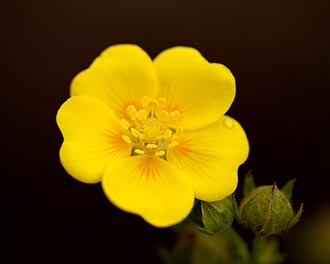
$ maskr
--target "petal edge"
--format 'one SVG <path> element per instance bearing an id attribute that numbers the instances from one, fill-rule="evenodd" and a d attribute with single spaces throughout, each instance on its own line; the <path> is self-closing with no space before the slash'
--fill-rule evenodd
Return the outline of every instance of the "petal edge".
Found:
<path id="1" fill-rule="evenodd" d="M 141 100 L 144 96 L 148 96 L 152 98 L 156 96 L 158 88 L 157 79 L 151 58 L 143 49 L 136 45 L 128 44 L 120 44 L 107 47 L 92 63 L 89 67 L 76 75 L 72 81 L 70 89 L 72 96 L 79 95 L 87 95 L 98 99 L 106 103 L 119 118 L 123 118 L 126 112 L 126 107 L 131 104 L 136 106 L 140 106 Z"/>
<path id="2" fill-rule="evenodd" d="M 143 155 L 139 155 L 116 161 L 108 166 L 102 181 L 102 186 L 105 193 L 109 200 L 121 209 L 125 211 L 139 215 L 154 226 L 161 227 L 167 227 L 175 224 L 183 220 L 189 213 L 192 209 L 194 198 L 192 187 L 190 182 L 185 175 L 180 173 L 170 164 L 162 159 L 153 156 Z"/>
<path id="3" fill-rule="evenodd" d="M 233 193 L 237 185 L 237 169 L 247 158 L 249 150 L 248 141 L 244 131 L 237 121 L 230 117 L 225 116 L 217 121 L 218 122 L 198 131 L 190 132 L 186 132 L 179 141 L 179 145 L 167 152 L 167 160 L 175 166 L 183 170 L 188 171 L 192 182 L 196 198 L 205 201 L 218 201 Z"/>
<path id="4" fill-rule="evenodd" d="M 74 96 L 67 100 L 59 109 L 56 119 L 58 125 L 64 137 L 64 141 L 60 150 L 60 159 L 62 164 L 69 174 L 78 180 L 87 183 L 95 183 L 100 181 L 104 170 L 108 163 L 116 159 L 129 156 L 132 148 L 121 139 L 122 132 L 120 128 L 120 122 L 107 106 L 97 99 L 85 96 Z"/>
<path id="5" fill-rule="evenodd" d="M 165 97 L 168 101 L 168 111 L 179 110 L 182 116 L 179 126 L 181 126 L 186 130 L 195 130 L 206 126 L 218 120 L 229 108 L 233 101 L 235 94 L 235 80 L 228 68 L 221 64 L 213 63 L 209 63 L 197 50 L 187 47 L 175 47 L 164 51 L 155 58 L 154 62 L 159 84 L 159 97 Z"/>

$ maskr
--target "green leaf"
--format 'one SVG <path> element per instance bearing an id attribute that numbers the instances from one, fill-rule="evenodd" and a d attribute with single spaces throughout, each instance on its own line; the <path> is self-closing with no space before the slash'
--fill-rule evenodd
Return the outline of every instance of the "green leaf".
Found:
<path id="1" fill-rule="evenodd" d="M 245 197 L 252 191 L 256 188 L 256 187 L 253 176 L 252 171 L 253 170 L 249 170 L 245 177 L 243 185 L 243 197 Z"/>
<path id="2" fill-rule="evenodd" d="M 292 196 L 292 194 L 295 182 L 296 182 L 296 179 L 292 179 L 290 180 L 282 187 L 281 192 L 286 196 L 289 201 L 291 200 Z"/>

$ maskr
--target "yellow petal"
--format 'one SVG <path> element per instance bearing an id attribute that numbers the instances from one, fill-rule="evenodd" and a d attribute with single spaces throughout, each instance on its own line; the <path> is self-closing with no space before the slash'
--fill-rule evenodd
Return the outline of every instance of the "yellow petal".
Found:
<path id="1" fill-rule="evenodd" d="M 182 138 L 178 139 L 179 143 L 175 148 L 168 150 L 167 158 L 168 162 L 179 168 L 187 172 L 192 182 L 196 198 L 206 201 L 215 201 L 220 200 L 233 193 L 236 188 L 237 182 L 237 172 L 238 166 L 244 162 L 247 158 L 249 150 L 247 138 L 244 131 L 237 121 L 227 116 L 224 116 L 212 125 L 198 131 L 186 133 L 183 134 Z"/>
<path id="2" fill-rule="evenodd" d="M 185 173 L 179 171 L 163 159 L 147 155 L 137 155 L 111 163 L 105 172 L 102 182 L 103 189 L 110 201 L 123 210 L 142 216 L 146 221 L 157 227 L 166 227 L 180 222 L 188 215 L 192 208 L 194 200 L 192 186 Z"/>
<path id="3" fill-rule="evenodd" d="M 120 122 L 107 106 L 97 99 L 85 96 L 74 96 L 67 100 L 60 108 L 57 115 L 57 123 L 64 137 L 64 141 L 60 151 L 60 156 L 61 162 L 68 173 L 78 180 L 88 183 L 94 183 L 100 181 L 104 170 L 107 165 L 114 160 L 125 157 L 130 156 L 131 152 L 131 146 L 123 141 L 120 126 Z"/>
<path id="4" fill-rule="evenodd" d="M 111 46 L 102 52 L 100 56 L 96 58 L 89 68 L 79 73 L 73 80 L 71 84 L 71 95 L 86 95 L 97 98 L 103 101 L 121 118 L 125 115 L 127 106 L 132 105 L 141 106 L 141 99 L 145 96 L 154 97 L 157 93 L 157 80 L 152 61 L 146 52 L 137 46 L 126 44 Z"/>
<path id="5" fill-rule="evenodd" d="M 167 111 L 177 110 L 181 112 L 181 120 L 179 126 L 181 126 L 186 130 L 190 130 L 200 128 L 214 122 L 228 110 L 235 96 L 235 81 L 233 75 L 225 66 L 220 64 L 210 63 L 195 49 L 186 47 L 174 47 L 159 54 L 154 61 L 154 63 L 159 81 L 159 97 L 166 98 L 168 104 Z"/>

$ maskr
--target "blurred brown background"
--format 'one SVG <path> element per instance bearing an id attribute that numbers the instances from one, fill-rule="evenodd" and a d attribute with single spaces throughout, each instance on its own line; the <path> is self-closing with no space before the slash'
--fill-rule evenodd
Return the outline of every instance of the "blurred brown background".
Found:
<path id="1" fill-rule="evenodd" d="M 78 182 L 67 175 L 58 160 L 58 153 L 62 138 L 55 121 L 57 109 L 69 97 L 69 84 L 74 75 L 87 66 L 107 46 L 119 43 L 134 43 L 140 45 L 153 57 L 166 48 L 178 45 L 194 46 L 210 61 L 221 62 L 230 68 L 237 80 L 237 95 L 229 114 L 239 120 L 247 132 L 251 146 L 250 158 L 240 169 L 241 180 L 249 168 L 253 169 L 258 184 L 272 184 L 275 180 L 280 186 L 293 177 L 298 179 L 294 195 L 295 206 L 304 201 L 305 207 L 302 224 L 321 205 L 330 203 L 329 187 L 330 149 L 329 128 L 330 48 L 330 5 L 328 0 L 302 1 L 278 1 L 166 0 L 130 0 L 89 0 L 55 1 L 35 0 L 25 1 L 13 0 L 2 5 L 1 42 L 2 63 L 1 86 L 2 95 L 1 112 L 4 119 L 1 130 L 5 168 L 2 172 L 3 186 L 1 204 L 4 224 L 4 239 L 6 255 L 20 263 L 32 260 L 36 263 L 121 263 L 159 263 L 154 245 L 171 242 L 171 232 L 166 229 L 155 229 L 137 217 L 118 210 L 107 201 L 99 185 L 86 185 Z"/>

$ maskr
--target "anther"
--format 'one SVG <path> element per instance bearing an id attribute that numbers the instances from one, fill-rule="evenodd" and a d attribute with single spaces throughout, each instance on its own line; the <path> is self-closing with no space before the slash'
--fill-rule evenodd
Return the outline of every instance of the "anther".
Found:
<path id="1" fill-rule="evenodd" d="M 166 107 L 167 103 L 165 98 L 159 98 L 158 101 L 159 107 L 162 108 Z"/>
<path id="2" fill-rule="evenodd" d="M 165 139 L 165 135 L 163 134 L 158 136 L 157 135 L 156 140 L 158 140 L 158 144 L 160 144 L 160 141 L 164 139 Z"/>
<path id="3" fill-rule="evenodd" d="M 127 143 L 129 144 L 132 143 L 130 137 L 126 135 L 122 135 L 122 139 Z"/>
<path id="4" fill-rule="evenodd" d="M 176 110 L 172 112 L 170 112 L 170 116 L 171 120 L 175 122 L 179 120 L 181 116 L 180 112 Z"/>
<path id="5" fill-rule="evenodd" d="M 137 114 L 137 118 L 141 121 L 145 120 L 147 119 L 147 115 L 148 115 L 146 110 L 142 109 L 143 110 L 139 110 Z"/>
<path id="6" fill-rule="evenodd" d="M 176 134 L 182 134 L 183 132 L 183 127 L 180 127 L 176 128 Z"/>
<path id="7" fill-rule="evenodd" d="M 167 129 L 164 134 L 165 138 L 165 139 L 169 139 L 171 137 L 172 133 L 173 132 L 169 129 Z"/>
<path id="8" fill-rule="evenodd" d="M 141 133 L 137 130 L 135 128 L 131 128 L 130 130 L 132 134 L 135 138 L 139 138 L 141 135 Z"/>
<path id="9" fill-rule="evenodd" d="M 141 155 L 145 153 L 143 150 L 139 149 L 134 149 L 134 153 L 139 154 Z"/>
<path id="10" fill-rule="evenodd" d="M 159 120 L 164 122 L 168 121 L 169 113 L 167 111 L 163 110 L 161 110 L 159 114 Z"/>
<path id="11" fill-rule="evenodd" d="M 145 108 L 147 108 L 148 107 L 150 102 L 150 98 L 148 96 L 144 96 L 141 101 L 142 106 Z"/>
<path id="12" fill-rule="evenodd" d="M 127 108 L 127 113 L 133 121 L 134 120 L 135 120 L 137 116 L 137 111 L 134 105 L 129 105 Z"/>
<path id="13" fill-rule="evenodd" d="M 157 157 L 165 155 L 165 151 L 162 150 L 160 151 L 155 152 L 155 156 L 159 156 Z"/>
<path id="14" fill-rule="evenodd" d="M 130 123 L 125 119 L 121 119 L 121 123 L 123 128 L 127 130 L 129 129 L 130 125 Z"/>
<path id="15" fill-rule="evenodd" d="M 159 104 L 158 101 L 154 100 L 150 100 L 149 103 L 149 108 L 154 109 L 158 108 Z"/>
<path id="16" fill-rule="evenodd" d="M 180 143 L 176 141 L 172 141 L 168 146 L 168 148 L 173 148 L 175 147 Z"/>
<path id="17" fill-rule="evenodd" d="M 146 147 L 148 149 L 156 149 L 158 147 L 157 144 L 147 144 Z"/>

